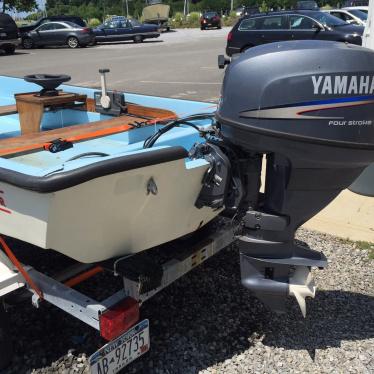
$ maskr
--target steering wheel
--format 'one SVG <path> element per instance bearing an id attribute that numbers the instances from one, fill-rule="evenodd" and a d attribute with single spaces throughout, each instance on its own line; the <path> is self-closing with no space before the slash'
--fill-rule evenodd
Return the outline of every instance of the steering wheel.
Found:
<path id="1" fill-rule="evenodd" d="M 24 80 L 28 82 L 37 84 L 43 88 L 40 92 L 40 96 L 53 96 L 58 94 L 56 88 L 61 84 L 70 80 L 71 78 L 70 76 L 62 74 L 63 75 L 43 74 L 34 74 L 30 75 L 25 75 Z"/>

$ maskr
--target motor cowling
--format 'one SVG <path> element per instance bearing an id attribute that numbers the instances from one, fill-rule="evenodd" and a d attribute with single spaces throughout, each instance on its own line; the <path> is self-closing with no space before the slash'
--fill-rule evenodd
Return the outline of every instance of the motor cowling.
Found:
<path id="1" fill-rule="evenodd" d="M 226 70 L 217 117 L 222 127 L 222 134 L 233 142 L 246 148 L 268 151 L 280 150 L 299 157 L 306 162 L 321 161 L 326 157 L 318 152 L 311 154 L 310 150 L 320 151 L 319 147 L 312 149 L 311 145 L 323 145 L 336 150 L 342 148 L 361 151 L 354 159 L 347 157 L 341 158 L 334 154 L 329 155 L 335 162 L 366 163 L 371 160 L 374 147 L 374 52 L 358 46 L 334 42 L 310 41 L 273 43 L 250 49 L 231 62 Z M 294 149 L 287 149 L 292 140 L 302 145 Z"/>
<path id="2" fill-rule="evenodd" d="M 216 115 L 224 142 L 250 155 L 266 155 L 265 190 L 251 198 L 243 219 L 243 230 L 237 238 L 241 254 L 242 283 L 274 310 L 283 310 L 285 297 L 290 294 L 295 296 L 301 306 L 303 297 L 315 295 L 307 272 L 313 266 L 324 267 L 327 261 L 322 254 L 294 243 L 295 231 L 336 197 L 343 189 L 347 188 L 374 159 L 374 52 L 368 49 L 343 43 L 316 41 L 294 41 L 290 42 L 273 43 L 253 48 L 232 60 L 226 70 L 218 109 Z M 250 189 L 251 180 L 242 182 Z M 305 302 L 302 308 L 305 315 Z"/>

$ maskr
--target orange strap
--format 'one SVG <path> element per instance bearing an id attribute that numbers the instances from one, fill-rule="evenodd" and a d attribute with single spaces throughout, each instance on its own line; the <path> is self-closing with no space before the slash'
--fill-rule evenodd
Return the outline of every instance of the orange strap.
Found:
<path id="1" fill-rule="evenodd" d="M 74 142 L 81 141 L 87 139 L 114 134 L 122 132 L 127 131 L 134 127 L 130 125 L 121 125 L 104 129 L 98 130 L 85 134 L 73 136 L 63 140 Z M 11 154 L 34 150 L 39 149 L 37 148 L 43 149 L 46 143 L 36 143 L 29 145 L 20 147 L 16 147 L 7 149 L 1 149 L 0 154 Z"/>
<path id="2" fill-rule="evenodd" d="M 65 282 L 64 284 L 69 287 L 73 287 L 78 284 L 79 284 L 84 281 L 101 272 L 104 270 L 101 266 L 97 266 L 93 268 L 88 270 L 85 272 L 81 273 Z"/>
<path id="3" fill-rule="evenodd" d="M 2 236 L 0 236 L 0 243 L 10 260 L 24 277 L 26 281 L 29 285 L 36 293 L 42 300 L 43 298 L 43 293 L 31 278 L 27 272 L 23 267 L 9 247 Z"/>
<path id="4" fill-rule="evenodd" d="M 125 124 L 126 125 L 122 125 L 103 129 L 94 131 L 87 134 L 78 135 L 70 137 L 69 136 L 66 140 L 71 142 L 75 142 L 91 138 L 101 137 L 102 136 L 109 135 L 130 130 L 134 128 L 134 126 Z"/>

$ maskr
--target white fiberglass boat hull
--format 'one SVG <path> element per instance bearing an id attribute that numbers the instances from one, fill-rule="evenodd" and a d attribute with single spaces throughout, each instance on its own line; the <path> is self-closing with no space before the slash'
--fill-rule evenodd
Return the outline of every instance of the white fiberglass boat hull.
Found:
<path id="1" fill-rule="evenodd" d="M 202 186 L 201 182 L 209 165 L 203 164 L 188 169 L 183 158 L 173 161 L 148 166 L 95 178 L 72 187 L 49 193 L 41 193 L 25 189 L 1 182 L 0 187 L 3 205 L 0 211 L 1 217 L 1 233 L 14 237 L 46 249 L 53 249 L 80 262 L 89 263 L 96 262 L 123 255 L 138 252 L 172 240 L 192 232 L 204 225 L 218 215 L 220 211 L 205 207 L 199 209 L 194 206 Z M 152 178 L 158 188 L 156 193 L 149 192 L 147 185 Z"/>

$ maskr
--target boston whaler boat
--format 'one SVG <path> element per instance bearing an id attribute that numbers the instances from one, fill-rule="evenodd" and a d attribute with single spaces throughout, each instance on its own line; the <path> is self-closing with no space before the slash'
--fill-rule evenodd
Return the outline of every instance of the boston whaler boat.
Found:
<path id="1" fill-rule="evenodd" d="M 126 300 L 132 299 L 135 306 L 234 240 L 240 249 L 242 283 L 274 311 L 283 311 L 285 298 L 295 296 L 305 316 L 305 297 L 315 295 L 315 288 L 310 272 L 311 267 L 326 267 L 324 254 L 294 243 L 295 231 L 347 188 L 374 159 L 374 52 L 357 46 L 331 42 L 303 41 L 267 44 L 254 48 L 230 61 L 220 57 L 220 68 L 227 66 L 218 109 L 211 104 L 107 91 L 105 77 L 107 70 L 101 70 L 102 91 L 64 85 L 57 87 L 70 78 L 65 76 L 33 75 L 20 79 L 0 76 L 0 204 L 0 232 L 45 249 L 53 249 L 81 263 L 98 263 L 111 260 L 116 273 L 124 277 Z M 12 264 L 21 272 L 30 291 L 51 302 L 96 328 L 109 340 L 127 329 L 122 328 L 108 333 L 103 315 L 110 308 L 104 303 L 92 312 L 93 300 L 77 302 L 80 296 L 56 283 L 51 297 L 49 285 L 52 280 L 33 270 L 27 271 L 12 257 L 10 249 L 4 246 Z M 174 246 L 174 251 L 192 241 L 204 243 L 199 251 L 185 257 L 187 262 L 176 260 L 161 263 L 146 258 L 155 247 Z M 92 357 L 93 372 L 100 372 L 100 367 L 113 349 L 111 345 Z M 60 301 L 61 297 L 79 305 L 80 314 Z M 148 326 L 143 322 L 124 339 L 130 339 Z M 264 192 L 260 192 L 262 171 L 265 177 Z"/>
<path id="2" fill-rule="evenodd" d="M 201 188 L 201 181 L 210 164 L 204 160 L 185 159 L 194 143 L 204 140 L 190 122 L 173 128 L 151 147 L 145 148 L 145 140 L 162 128 L 160 124 L 172 121 L 178 116 L 172 111 L 124 103 L 114 109 L 106 110 L 95 105 L 92 98 L 86 98 L 94 91 L 68 87 L 69 94 L 58 90 L 47 96 L 42 93 L 20 94 L 15 95 L 17 109 L 20 114 L 1 115 L 2 129 L 0 151 L 2 157 L 0 166 L 2 175 L 0 185 L 4 205 L 0 232 L 36 245 L 42 248 L 52 248 L 81 262 L 91 263 L 130 253 L 141 251 L 195 231 L 216 216 L 222 208 L 196 207 L 195 202 Z M 212 104 L 184 103 L 184 108 L 179 110 L 179 118 L 185 113 L 213 110 Z M 10 96 L 21 82 L 12 78 L 2 78 L 1 86 L 11 88 Z M 193 117 L 197 124 L 208 125 L 212 123 L 211 114 L 207 113 Z M 39 84 L 43 80 L 57 80 L 54 76 L 38 76 L 26 78 Z M 21 84 L 24 92 L 35 91 L 36 85 Z M 52 109 L 45 113 L 35 113 L 42 105 Z M 83 106 L 77 106 L 78 99 L 82 101 Z M 115 117 L 105 113 L 122 114 Z M 173 105 L 178 110 L 180 102 Z M 158 101 L 169 103 L 166 98 Z M 71 101 L 63 104 L 63 98 Z"/>

